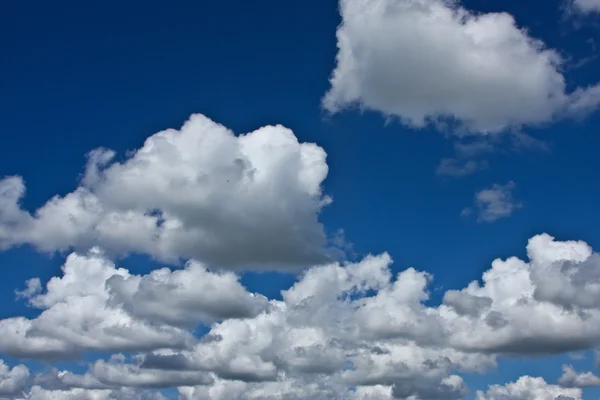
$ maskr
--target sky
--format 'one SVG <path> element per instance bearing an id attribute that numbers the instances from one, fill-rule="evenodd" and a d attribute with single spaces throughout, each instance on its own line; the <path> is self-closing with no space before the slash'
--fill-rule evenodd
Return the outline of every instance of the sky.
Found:
<path id="1" fill-rule="evenodd" d="M 575 400 L 600 398 L 600 254 L 598 160 L 600 113 L 600 2 L 596 0 L 503 1 L 473 0 L 207 1 L 5 2 L 0 13 L 0 134 L 0 400 L 246 399 Z"/>

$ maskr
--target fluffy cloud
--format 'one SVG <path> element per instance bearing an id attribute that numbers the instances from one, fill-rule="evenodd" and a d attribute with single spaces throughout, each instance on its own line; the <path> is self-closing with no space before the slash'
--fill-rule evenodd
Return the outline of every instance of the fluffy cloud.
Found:
<path id="1" fill-rule="evenodd" d="M 113 355 L 109 361 L 98 360 L 91 364 L 88 372 L 83 375 L 74 374 L 68 371 L 56 371 L 52 374 L 41 375 L 36 378 L 36 383 L 57 390 L 69 390 L 75 388 L 91 390 L 113 390 L 125 387 L 130 388 L 161 388 L 173 386 L 206 385 L 213 383 L 213 379 L 209 374 L 195 371 L 170 371 L 142 368 L 138 365 L 125 363 L 125 355 Z"/>
<path id="2" fill-rule="evenodd" d="M 577 303 L 566 304 L 564 299 L 571 289 L 567 287 L 561 288 L 562 282 L 575 272 L 579 266 L 584 267 L 597 256 L 586 243 L 578 241 L 556 241 L 553 237 L 544 234 L 533 237 L 528 243 L 527 252 L 530 261 L 526 262 L 514 257 L 493 261 L 491 269 L 485 272 L 482 277 L 483 285 L 475 280 L 459 293 L 453 293 L 452 302 L 444 304 L 439 311 L 449 323 L 448 327 L 453 334 L 449 339 L 453 347 L 467 351 L 497 352 L 522 354 L 527 353 L 558 353 L 593 348 L 599 343 L 600 336 L 593 326 L 600 322 L 600 308 L 582 308 Z M 593 282 L 580 282 L 581 287 L 594 286 Z M 456 308 L 457 297 L 461 306 Z M 562 268 L 566 264 L 572 268 Z"/>
<path id="3" fill-rule="evenodd" d="M 567 94 L 565 79 L 561 72 L 562 60 L 556 51 L 546 48 L 541 41 L 531 38 L 526 31 L 517 27 L 514 18 L 506 13 L 477 14 L 460 7 L 456 1 L 432 0 L 339 0 L 342 22 L 337 31 L 338 50 L 336 67 L 331 78 L 331 88 L 323 99 L 323 106 L 333 113 L 352 105 L 400 118 L 404 123 L 414 127 L 421 127 L 430 122 L 454 121 L 471 131 L 484 132 L 496 132 L 512 127 L 545 123 L 565 114 L 587 112 L 596 108 L 600 102 L 599 87 L 580 89 Z M 591 8 L 592 0 L 582 0 L 580 4 Z"/>
<path id="4" fill-rule="evenodd" d="M 17 395 L 20 395 L 28 382 L 30 374 L 28 368 L 22 365 L 15 366 L 12 369 L 0 359 L 0 398 L 6 398 Z"/>
<path id="5" fill-rule="evenodd" d="M 587 387 L 600 386 L 600 377 L 596 376 L 593 372 L 588 372 L 580 373 L 576 372 L 572 366 L 568 365 L 563 365 L 563 375 L 559 378 L 558 382 L 561 386 L 566 387 L 570 387 L 583 388 Z"/>
<path id="6" fill-rule="evenodd" d="M 81 184 L 76 190 L 63 196 L 55 196 L 32 214 L 20 209 L 19 202 L 25 193 L 24 181 L 19 177 L 8 177 L 0 182 L 0 247 L 4 248 L 23 243 L 30 243 L 45 251 L 74 249 L 85 250 L 97 245 L 110 254 L 145 253 L 166 261 L 194 258 L 208 263 L 214 267 L 246 267 L 259 266 L 277 268 L 304 266 L 328 260 L 327 239 L 323 227 L 318 220 L 318 212 L 331 200 L 322 194 L 321 185 L 328 172 L 325 150 L 311 143 L 300 143 L 291 131 L 281 126 L 266 126 L 248 134 L 236 136 L 228 129 L 201 115 L 193 115 L 180 130 L 165 130 L 149 137 L 141 148 L 123 161 L 115 161 L 115 153 L 104 148 L 91 151 Z"/>
<path id="7" fill-rule="evenodd" d="M 186 328 L 193 328 L 202 323 L 208 323 L 225 318 L 255 317 L 269 305 L 264 297 L 248 293 L 240 284 L 233 273 L 211 273 L 198 262 L 189 262 L 183 270 L 172 271 L 165 269 L 156 270 L 145 276 L 131 275 L 126 269 L 118 268 L 99 251 L 94 249 L 85 255 L 73 253 L 67 259 L 63 267 L 63 277 L 53 277 L 48 283 L 44 292 L 38 279 L 29 280 L 26 289 L 18 294 L 27 299 L 30 305 L 43 310 L 36 319 L 28 319 L 17 317 L 0 320 L 0 351 L 18 357 L 45 358 L 67 358 L 85 350 L 98 351 L 141 351 L 162 348 L 184 348 L 193 342 L 193 336 Z"/>
<path id="8" fill-rule="evenodd" d="M 263 296 L 251 294 L 240 284 L 236 275 L 232 273 L 211 273 L 202 264 L 192 261 L 187 263 L 185 269 L 173 271 L 167 268 L 156 270 L 145 276 L 130 276 L 114 275 L 105 282 L 111 296 L 111 302 L 121 306 L 135 317 L 154 322 L 158 321 L 172 325 L 192 328 L 201 323 L 209 324 L 216 320 L 222 319 L 254 317 L 267 307 L 268 302 Z"/>
<path id="9" fill-rule="evenodd" d="M 516 187 L 515 183 L 511 181 L 504 185 L 496 184 L 489 188 L 476 192 L 474 200 L 478 218 L 478 221 L 490 223 L 509 216 L 523 206 L 514 200 L 513 193 Z M 462 216 L 468 216 L 472 210 L 468 208 L 462 211 Z"/>
<path id="10" fill-rule="evenodd" d="M 253 319 L 223 321 L 213 326 L 206 340 L 202 340 L 191 350 L 169 354 L 148 354 L 141 366 L 157 369 L 213 371 L 218 377 L 214 384 L 184 391 L 191 398 L 197 393 L 212 393 L 216 391 L 245 391 L 289 379 L 306 379 L 311 375 L 321 386 L 345 388 L 355 386 L 389 388 L 389 393 L 400 398 L 463 398 L 466 388 L 457 371 L 482 371 L 495 365 L 497 357 L 504 354 L 551 354 L 596 347 L 600 342 L 600 336 L 595 328 L 600 321 L 600 309 L 583 309 L 574 303 L 568 310 L 558 300 L 561 296 L 540 296 L 550 287 L 561 287 L 556 282 L 540 278 L 542 270 L 553 269 L 557 274 L 573 275 L 570 271 L 560 267 L 565 264 L 585 266 L 595 255 L 585 243 L 572 241 L 560 242 L 546 234 L 531 238 L 527 247 L 529 263 L 515 258 L 493 261 L 492 268 L 483 274 L 483 285 L 473 282 L 461 291 L 447 291 L 440 307 L 428 307 L 422 303 L 428 299 L 426 288 L 432 277 L 411 268 L 392 278 L 389 270 L 390 258 L 386 255 L 368 257 L 361 262 L 344 267 L 333 264 L 310 269 L 293 287 L 283 293 L 284 302 L 275 302 L 276 307 Z M 488 396 L 497 396 L 497 389 L 492 389 Z M 233 386 L 228 384 L 232 379 L 240 382 Z M 543 390 L 534 385 L 527 390 Z"/>
<path id="11" fill-rule="evenodd" d="M 162 394 L 155 392 L 139 391 L 127 388 L 112 390 L 108 389 L 98 390 L 94 390 L 77 388 L 65 390 L 56 389 L 52 390 L 46 389 L 40 386 L 33 386 L 29 392 L 25 393 L 24 397 L 18 400 L 167 400 Z"/>
<path id="12" fill-rule="evenodd" d="M 582 393 L 581 389 L 566 389 L 559 386 L 549 384 L 542 378 L 536 378 L 528 376 L 523 376 L 516 381 L 503 386 L 497 385 L 491 386 L 487 392 L 477 391 L 476 400 L 504 400 L 508 399 L 515 400 L 554 400 L 558 399 L 563 400 L 582 400 Z"/>
<path id="13" fill-rule="evenodd" d="M 479 281 L 472 282 L 461 290 L 447 290 L 440 305 L 428 305 L 431 274 L 411 268 L 392 275 L 389 254 L 367 256 L 357 263 L 317 265 L 305 271 L 291 288 L 282 292 L 282 300 L 268 301 L 243 289 L 234 274 L 211 272 L 193 260 L 181 270 L 160 269 L 139 277 L 109 262 L 99 251 L 68 256 L 62 275 L 45 284 L 33 279 L 19 295 L 43 311 L 37 319 L 11 318 L 0 321 L 0 351 L 22 357 L 70 357 L 84 350 L 104 352 L 142 352 L 132 357 L 120 356 L 92 362 L 84 374 L 59 371 L 35 377 L 27 393 L 49 398 L 116 398 L 118 390 L 132 390 L 136 396 L 148 389 L 179 386 L 182 399 L 260 399 L 278 398 L 301 399 L 383 399 L 400 398 L 423 399 L 463 399 L 468 388 L 460 375 L 465 372 L 485 373 L 504 356 L 556 354 L 600 347 L 600 306 L 597 302 L 596 279 L 600 274 L 598 254 L 582 241 L 559 241 L 545 233 L 529 239 L 526 261 L 514 257 L 495 260 Z M 479 399 L 514 398 L 522 399 L 566 397 L 581 398 L 580 389 L 565 386 L 588 386 L 595 378 L 566 368 L 558 387 L 528 376 L 505 386 L 493 386 Z M 207 334 L 195 338 L 190 328 L 201 322 L 211 326 Z M 19 368 L 5 369 L 0 375 L 12 377 Z"/>

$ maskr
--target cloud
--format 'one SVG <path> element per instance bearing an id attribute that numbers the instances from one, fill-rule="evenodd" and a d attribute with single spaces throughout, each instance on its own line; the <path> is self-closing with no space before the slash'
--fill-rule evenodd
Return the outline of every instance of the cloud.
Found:
<path id="1" fill-rule="evenodd" d="M 56 195 L 31 215 L 18 205 L 25 193 L 25 185 L 21 177 L 8 177 L 0 182 L 0 248 L 29 243 L 44 251 L 76 249 L 81 252 L 98 245 L 111 256 L 142 252 L 164 261 L 194 258 L 215 267 L 246 268 L 257 266 L 276 269 L 311 265 L 331 259 L 326 235 L 318 217 L 319 211 L 332 200 L 323 194 L 321 185 L 328 172 L 325 150 L 314 144 L 298 142 L 292 131 L 279 125 L 264 127 L 245 135 L 235 136 L 231 131 L 202 115 L 193 115 L 179 131 L 171 129 L 157 133 L 147 138 L 143 146 L 123 161 L 116 161 L 115 152 L 105 149 L 96 149 L 90 153 L 84 175 L 78 188 L 63 196 Z"/>
<path id="2" fill-rule="evenodd" d="M 161 388 L 176 386 L 203 385 L 211 384 L 213 380 L 207 373 L 192 371 L 172 371 L 145 369 L 138 366 L 99 360 L 94 363 L 90 368 L 89 374 L 100 382 L 109 387 Z"/>
<path id="3" fill-rule="evenodd" d="M 580 388 L 600 386 L 600 377 L 596 376 L 593 372 L 577 373 L 573 367 L 569 365 L 563 365 L 563 375 L 559 378 L 558 382 L 562 387 Z"/>
<path id="4" fill-rule="evenodd" d="M 600 0 L 574 0 L 573 3 L 574 7 L 578 10 L 582 12 L 600 12 Z"/>
<path id="5" fill-rule="evenodd" d="M 492 268 L 483 275 L 483 287 L 475 281 L 461 291 L 448 291 L 440 307 L 426 307 L 428 275 L 412 269 L 406 270 L 392 280 L 388 268 L 391 259 L 385 255 L 370 258 L 344 268 L 334 265 L 313 268 L 289 290 L 283 293 L 284 303 L 257 318 L 250 320 L 229 320 L 213 326 L 211 334 L 220 339 L 198 343 L 194 350 L 179 353 L 178 368 L 216 371 L 222 380 L 233 377 L 253 385 L 262 380 L 272 381 L 283 372 L 287 376 L 307 376 L 316 372 L 327 373 L 343 383 L 342 387 L 353 385 L 365 386 L 380 385 L 392 388 L 395 393 L 412 390 L 423 396 L 425 388 L 444 387 L 444 379 L 452 380 L 452 371 L 486 369 L 494 366 L 497 355 L 552 354 L 593 347 L 600 343 L 600 336 L 595 328 L 600 318 L 600 310 L 594 309 L 584 316 L 575 309 L 567 311 L 553 302 L 536 298 L 537 291 L 553 283 L 538 279 L 537 269 L 552 267 L 561 273 L 560 262 L 585 263 L 592 255 L 588 246 L 581 242 L 558 242 L 546 234 L 531 238 L 527 248 L 530 259 L 529 263 L 513 258 L 493 261 Z M 157 369 L 163 356 L 168 367 L 174 369 L 173 356 L 154 355 L 150 364 Z M 460 397 L 462 386 L 456 383 L 448 395 Z M 359 294 L 371 291 L 377 292 L 365 298 Z M 341 366 L 350 363 L 350 369 Z"/>
<path id="6" fill-rule="evenodd" d="M 584 310 L 576 303 L 565 306 L 559 275 L 567 276 L 596 256 L 588 245 L 579 241 L 557 241 L 551 236 L 545 234 L 532 237 L 527 245 L 528 263 L 514 257 L 503 260 L 494 260 L 491 269 L 485 272 L 482 277 L 483 285 L 475 280 L 460 292 L 467 295 L 491 299 L 491 305 L 486 301 L 487 312 L 477 314 L 456 311 L 453 304 L 442 305 L 440 311 L 449 323 L 448 329 L 454 333 L 449 340 L 453 347 L 467 351 L 497 352 L 519 354 L 552 354 L 594 348 L 600 337 L 591 327 L 600 316 L 598 308 Z M 564 262 L 574 266 L 571 270 L 562 268 Z M 545 278 L 544 273 L 551 273 L 551 277 Z M 565 286 L 564 290 L 567 294 L 571 290 Z"/>
<path id="7" fill-rule="evenodd" d="M 107 389 L 101 390 L 94 390 L 77 388 L 66 390 L 51 390 L 45 389 L 39 386 L 33 386 L 30 391 L 26 393 L 22 400 L 167 400 L 162 394 L 155 392 L 140 391 L 127 388 L 123 388 L 114 390 Z"/>
<path id="8" fill-rule="evenodd" d="M 23 358 L 68 358 L 77 356 L 82 351 L 146 351 L 162 348 L 184 348 L 193 342 L 193 336 L 186 328 L 194 328 L 202 323 L 209 323 L 226 318 L 252 318 L 268 307 L 266 299 L 262 296 L 248 293 L 234 274 L 210 272 L 198 262 L 188 262 L 183 270 L 160 269 L 143 276 L 131 275 L 126 269 L 118 268 L 96 248 L 85 255 L 74 253 L 68 256 L 62 270 L 64 276 L 52 278 L 46 285 L 46 290 L 42 292 L 39 280 L 29 281 L 26 291 L 20 292 L 21 297 L 25 296 L 31 306 L 43 310 L 37 318 L 31 319 L 17 317 L 0 320 L 0 352 Z"/>
<path id="9" fill-rule="evenodd" d="M 17 317 L 0 320 L 0 351 L 18 357 L 40 359 L 68 359 L 82 353 L 134 353 L 91 362 L 83 374 L 61 371 L 46 372 L 26 381 L 27 398 L 78 398 L 118 398 L 119 391 L 130 390 L 136 395 L 150 396 L 158 388 L 178 386 L 183 399 L 215 398 L 366 399 L 372 398 L 463 399 L 468 388 L 461 375 L 468 372 L 486 373 L 505 357 L 560 354 L 600 347 L 600 305 L 595 301 L 600 269 L 599 256 L 583 241 L 560 241 L 546 234 L 531 237 L 527 245 L 527 261 L 515 257 L 494 260 L 481 279 L 459 290 L 446 290 L 441 305 L 430 304 L 429 289 L 433 275 L 411 268 L 393 274 L 389 254 L 371 255 L 356 263 L 330 263 L 309 267 L 289 289 L 283 291 L 281 300 L 266 301 L 262 296 L 247 292 L 232 273 L 211 272 L 194 260 L 180 270 L 160 269 L 139 277 L 111 263 L 97 249 L 85 255 L 74 253 L 67 258 L 61 275 L 44 284 L 34 279 L 19 295 L 42 312 L 34 320 Z M 523 377 L 517 382 L 491 388 L 478 398 L 554 398 L 560 394 L 575 399 L 582 398 L 579 389 L 556 387 L 536 378 Z M 559 383 L 564 386 L 582 386 L 592 378 L 568 369 Z M 195 324 L 205 323 L 209 332 L 198 337 L 193 334 Z M 0 376 L 13 381 L 16 369 L 0 368 Z"/>
<path id="10" fill-rule="evenodd" d="M 28 368 L 23 365 L 19 365 L 12 368 L 12 369 L 0 359 L 0 398 L 6 398 L 21 394 L 28 382 L 30 374 Z"/>
<path id="11" fill-rule="evenodd" d="M 478 217 L 478 221 L 486 222 L 490 223 L 510 216 L 523 205 L 515 201 L 513 197 L 513 192 L 516 187 L 515 183 L 511 181 L 503 185 L 495 184 L 490 188 L 482 190 L 476 193 L 474 202 Z M 461 214 L 466 217 L 471 213 L 464 209 Z"/>
<path id="12" fill-rule="evenodd" d="M 444 158 L 440 162 L 436 171 L 436 174 L 441 176 L 460 177 L 471 175 L 479 171 L 487 168 L 489 164 L 485 161 L 470 160 L 462 162 L 456 159 Z"/>
<path id="13" fill-rule="evenodd" d="M 551 152 L 550 145 L 546 142 L 520 131 L 513 131 L 508 134 L 503 135 L 473 136 L 467 136 L 454 139 L 453 145 L 455 153 L 453 157 L 442 158 L 435 173 L 439 176 L 456 177 L 454 178 L 469 176 L 489 168 L 490 164 L 487 160 L 483 159 L 485 155 L 493 153 L 500 154 L 506 154 L 510 152 L 517 152 L 525 150 L 534 150 L 546 153 Z"/>
<path id="14" fill-rule="evenodd" d="M 330 79 L 331 87 L 323 99 L 324 108 L 334 113 L 351 106 L 377 111 L 389 117 L 396 117 L 409 126 L 420 128 L 432 122 L 454 121 L 467 130 L 473 132 L 491 133 L 527 125 L 539 125 L 575 113 L 592 111 L 600 104 L 599 86 L 578 89 L 567 94 L 565 78 L 561 72 L 563 62 L 558 53 L 517 26 L 514 18 L 506 13 L 477 14 L 462 7 L 456 1 L 432 0 L 339 0 L 342 22 L 337 31 L 337 64 Z"/>
<path id="15" fill-rule="evenodd" d="M 232 273 L 217 273 L 209 272 L 206 267 L 191 260 L 183 270 L 172 271 L 166 268 L 154 271 L 144 276 L 130 276 L 114 275 L 105 282 L 111 296 L 111 302 L 121 306 L 133 316 L 154 322 L 158 321 L 175 326 L 195 328 L 199 323 L 209 324 L 220 319 L 255 317 L 269 305 L 265 297 L 249 293 L 238 281 L 239 277 Z"/>
<path id="16" fill-rule="evenodd" d="M 581 389 L 568 389 L 555 385 L 548 384 L 543 378 L 536 378 L 528 376 L 524 376 L 519 378 L 516 382 L 509 383 L 503 386 L 498 385 L 494 385 L 489 388 L 487 392 L 478 391 L 476 395 L 476 400 L 503 400 L 507 399 L 516 400 L 528 400 L 532 399 L 549 400 L 582 400 L 582 393 Z"/>

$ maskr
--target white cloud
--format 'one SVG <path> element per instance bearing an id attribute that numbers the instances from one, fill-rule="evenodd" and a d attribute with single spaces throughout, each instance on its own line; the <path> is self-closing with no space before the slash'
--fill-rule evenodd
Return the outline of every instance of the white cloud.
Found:
<path id="1" fill-rule="evenodd" d="M 575 8 L 583 12 L 600 12 L 600 0 L 574 0 L 572 4 L 576 7 Z"/>
<path id="2" fill-rule="evenodd" d="M 193 115 L 180 130 L 166 130 L 153 135 L 130 157 L 121 162 L 115 161 L 115 152 L 99 148 L 91 152 L 82 182 L 76 190 L 63 196 L 55 196 L 31 215 L 18 206 L 26 190 L 21 177 L 8 177 L 0 182 L 0 247 L 6 248 L 21 243 L 29 243 L 45 251 L 74 249 L 84 251 L 96 245 L 111 254 L 121 255 L 133 252 L 144 253 L 166 261 L 194 258 L 208 263 L 214 267 L 244 268 L 255 266 L 278 268 L 304 266 L 328 260 L 327 239 L 323 227 L 318 220 L 318 212 L 331 200 L 322 194 L 321 185 L 328 172 L 325 150 L 314 144 L 298 142 L 292 131 L 281 126 L 267 126 L 245 135 L 235 136 L 231 131 L 201 115 Z"/>
<path id="3" fill-rule="evenodd" d="M 478 221 L 487 222 L 494 222 L 500 219 L 508 217 L 523 206 L 514 200 L 513 193 L 516 187 L 515 183 L 511 181 L 504 185 L 494 184 L 491 188 L 481 190 L 475 194 L 475 207 L 477 211 Z M 463 215 L 468 215 L 463 209 Z"/>
<path id="4" fill-rule="evenodd" d="M 390 255 L 368 256 L 358 263 L 317 265 L 307 270 L 291 288 L 282 292 L 282 300 L 266 302 L 261 296 L 248 293 L 233 275 L 210 272 L 194 261 L 175 273 L 164 268 L 139 277 L 116 267 L 97 251 L 85 255 L 71 254 L 65 263 L 63 276 L 49 281 L 44 287 L 34 279 L 22 293 L 30 304 L 43 310 L 36 319 L 10 318 L 0 321 L 0 351 L 22 357 L 65 358 L 84 350 L 100 352 L 143 351 L 127 360 L 123 355 L 91 363 L 86 373 L 79 375 L 63 371 L 36 376 L 29 394 L 42 393 L 59 398 L 82 392 L 89 398 L 107 398 L 117 391 L 179 386 L 182 398 L 247 399 L 287 398 L 292 399 L 367 399 L 372 398 L 463 399 L 468 388 L 460 375 L 467 371 L 484 373 L 505 356 L 557 354 L 600 347 L 600 305 L 596 301 L 596 277 L 600 276 L 598 254 L 582 241 L 558 241 L 545 233 L 529 239 L 526 262 L 515 257 L 495 260 L 479 281 L 474 281 L 461 290 L 447 290 L 440 305 L 428 305 L 428 288 L 434 277 L 413 267 L 392 275 Z M 509 396 L 526 399 L 562 394 L 578 399 L 578 389 L 557 388 L 535 378 L 525 377 L 512 384 L 491 387 L 482 399 Z M 197 339 L 186 329 L 207 319 L 212 320 L 208 334 Z M 583 386 L 582 377 L 569 370 L 559 383 L 564 386 Z M 223 290 L 210 291 L 213 284 Z"/>
<path id="5" fill-rule="evenodd" d="M 494 385 L 489 388 L 487 392 L 477 391 L 476 400 L 504 400 L 508 399 L 515 400 L 554 400 L 558 399 L 565 400 L 582 400 L 582 393 L 581 389 L 568 389 L 555 385 L 548 384 L 543 378 L 536 378 L 528 376 L 523 376 L 515 382 L 509 383 L 503 386 L 498 385 Z"/>
<path id="6" fill-rule="evenodd" d="M 576 372 L 572 366 L 568 365 L 563 365 L 563 375 L 559 378 L 558 382 L 561 386 L 565 387 L 569 387 L 582 388 L 589 387 L 600 386 L 600 378 L 590 371 L 581 373 Z"/>
<path id="7" fill-rule="evenodd" d="M 457 1 L 433 0 L 339 0 L 342 22 L 337 31 L 337 64 L 331 78 L 331 88 L 323 99 L 323 106 L 332 113 L 353 105 L 399 118 L 407 125 L 421 127 L 432 121 L 437 122 L 449 118 L 459 122 L 467 130 L 479 132 L 494 132 L 525 125 L 539 125 L 578 110 L 591 111 L 600 103 L 597 87 L 576 90 L 573 94 L 566 93 L 565 78 L 560 71 L 563 63 L 557 51 L 550 49 L 517 26 L 513 17 L 506 13 L 477 14 L 460 6 Z"/>
<path id="8" fill-rule="evenodd" d="M 448 291 L 440 308 L 422 305 L 428 297 L 426 287 L 432 277 L 410 268 L 392 279 L 389 269 L 390 259 L 386 254 L 343 267 L 334 264 L 311 269 L 291 288 L 283 293 L 284 302 L 275 302 L 276 307 L 253 319 L 225 321 L 213 326 L 207 340 L 200 341 L 193 350 L 168 354 L 149 354 L 141 365 L 154 368 L 201 370 L 216 372 L 218 378 L 215 384 L 186 391 L 204 393 L 224 389 L 223 379 L 242 380 L 237 389 L 244 391 L 284 379 L 308 379 L 326 384 L 316 374 L 326 374 L 329 386 L 388 387 L 396 396 L 422 398 L 436 397 L 462 398 L 466 389 L 456 371 L 482 371 L 495 365 L 497 357 L 503 354 L 550 354 L 595 347 L 600 341 L 596 327 L 600 320 L 600 309 L 588 310 L 585 316 L 575 309 L 567 310 L 551 301 L 536 298 L 536 293 L 552 283 L 537 279 L 539 268 L 555 268 L 560 274 L 562 261 L 580 265 L 594 255 L 584 242 L 559 242 L 546 234 L 531 238 L 527 248 L 530 262 L 513 259 L 495 261 L 483 277 L 483 287 L 475 281 L 461 291 Z"/>
<path id="9" fill-rule="evenodd" d="M 210 384 L 213 380 L 207 373 L 195 371 L 172 371 L 145 369 L 135 365 L 131 365 L 117 362 L 107 362 L 100 360 L 94 363 L 90 368 L 89 374 L 103 384 L 109 387 L 159 388 L 175 386 L 186 386 L 193 385 Z"/>
<path id="10" fill-rule="evenodd" d="M 28 368 L 22 365 L 18 365 L 12 368 L 9 367 L 4 361 L 0 359 L 0 398 L 6 398 L 21 394 L 28 382 L 30 374 Z"/>
<path id="11" fill-rule="evenodd" d="M 332 388 L 309 382 L 297 381 L 290 379 L 285 381 L 269 382 L 259 384 L 253 383 L 247 383 L 239 381 L 219 381 L 210 386 L 182 387 L 179 388 L 180 400 L 202 400 L 206 399 L 229 400 L 235 400 L 239 399 L 250 400 L 302 400 L 306 399 L 317 400 L 342 399 L 351 399 L 352 395 L 347 388 L 340 388 L 340 390 L 332 390 Z M 367 399 L 367 397 L 359 397 L 357 398 Z"/>
<path id="12" fill-rule="evenodd" d="M 125 363 L 126 357 L 121 354 L 115 354 L 107 361 L 100 359 L 90 364 L 88 370 L 85 374 L 75 374 L 67 370 L 59 371 L 55 369 L 49 373 L 39 374 L 35 377 L 33 382 L 44 389 L 66 391 L 77 389 L 84 389 L 90 391 L 112 391 L 125 388 L 146 389 L 157 389 L 175 386 L 202 385 L 208 385 L 213 383 L 214 379 L 207 373 L 196 371 L 180 371 L 158 370 L 142 368 L 138 365 Z"/>
<path id="13" fill-rule="evenodd" d="M 131 275 L 127 270 L 116 267 L 96 249 L 86 255 L 74 254 L 69 255 L 63 267 L 63 277 L 53 277 L 46 285 L 46 291 L 41 292 L 41 286 L 38 280 L 29 281 L 27 289 L 19 294 L 28 298 L 29 304 L 43 310 L 36 319 L 28 319 L 17 317 L 0 320 L 0 351 L 19 357 L 63 358 L 75 355 L 82 350 L 109 351 L 140 351 L 161 348 L 183 348 L 193 343 L 193 336 L 185 328 L 193 328 L 202 323 L 208 323 L 225 318 L 255 317 L 269 305 L 264 297 L 248 293 L 240 284 L 234 274 L 209 272 L 198 262 L 189 262 L 183 270 L 172 271 L 165 269 L 156 270 L 145 276 Z"/>
<path id="14" fill-rule="evenodd" d="M 126 388 L 114 390 L 107 389 L 101 390 L 94 390 L 77 388 L 65 390 L 56 389 L 52 390 L 45 389 L 39 386 L 33 386 L 29 392 L 20 400 L 167 400 L 163 395 L 157 392 L 148 392 L 135 390 Z"/>

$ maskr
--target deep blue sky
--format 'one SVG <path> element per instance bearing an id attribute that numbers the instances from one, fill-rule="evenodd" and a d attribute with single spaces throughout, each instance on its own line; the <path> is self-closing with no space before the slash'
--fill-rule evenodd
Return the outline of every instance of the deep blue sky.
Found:
<path id="1" fill-rule="evenodd" d="M 146 137 L 165 128 L 178 128 L 191 113 L 202 113 L 241 134 L 267 124 L 282 124 L 292 129 L 301 141 L 315 141 L 327 151 L 330 171 L 324 190 L 335 199 L 321 217 L 330 232 L 342 227 L 359 254 L 389 251 L 394 258 L 396 271 L 412 266 L 435 274 L 435 287 L 458 288 L 479 277 L 495 257 L 524 256 L 527 238 L 544 231 L 560 239 L 581 239 L 600 249 L 598 163 L 600 113 L 581 121 L 565 121 L 525 132 L 547 143 L 551 151 L 503 149 L 486 156 L 491 168 L 460 179 L 436 177 L 435 170 L 441 158 L 453 156 L 452 141 L 432 129 L 414 131 L 395 122 L 387 124 L 379 114 L 349 111 L 330 117 L 321 109 L 320 100 L 329 87 L 328 79 L 335 64 L 336 45 L 335 32 L 340 19 L 335 1 L 224 0 L 220 1 L 109 1 L 97 2 L 63 1 L 5 2 L 0 13 L 0 133 L 0 176 L 22 174 L 29 188 L 23 205 L 31 211 L 54 195 L 73 191 L 84 165 L 86 152 L 103 145 L 122 154 L 141 145 Z M 514 15 L 519 25 L 575 61 L 594 55 L 594 45 L 586 40 L 598 35 L 592 22 L 564 19 L 560 1 L 511 0 L 502 2 L 465 0 L 464 5 L 480 11 L 508 11 Z M 33 312 L 14 300 L 13 291 L 31 276 L 47 278 L 57 273 L 62 260 L 21 248 L 0 253 L 3 277 L 0 281 L 0 317 Z M 490 225 L 460 217 L 461 210 L 471 204 L 475 192 L 492 184 L 511 180 L 516 183 L 515 195 L 525 206 L 513 215 Z M 584 86 L 599 80 L 600 59 L 594 59 L 581 67 L 564 71 L 571 83 Z M 252 289 L 275 296 L 291 279 L 250 276 L 247 280 Z M 123 261 L 135 271 L 147 269 L 146 259 L 138 258 Z"/>

